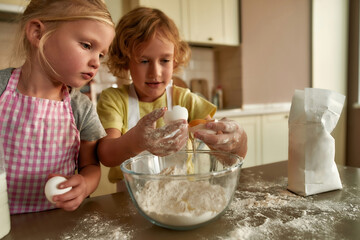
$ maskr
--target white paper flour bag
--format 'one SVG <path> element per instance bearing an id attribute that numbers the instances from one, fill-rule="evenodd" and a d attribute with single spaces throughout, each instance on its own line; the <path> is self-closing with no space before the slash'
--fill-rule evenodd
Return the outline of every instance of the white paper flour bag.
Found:
<path id="1" fill-rule="evenodd" d="M 337 123 L 340 117 L 346 96 L 324 89 L 307 88 L 304 90 L 296 90 L 292 100 L 289 118 L 289 148 L 288 171 L 288 189 L 291 191 L 303 196 L 311 195 L 342 188 L 342 186 L 338 170 L 334 160 L 335 156 L 335 141 L 331 134 Z"/>

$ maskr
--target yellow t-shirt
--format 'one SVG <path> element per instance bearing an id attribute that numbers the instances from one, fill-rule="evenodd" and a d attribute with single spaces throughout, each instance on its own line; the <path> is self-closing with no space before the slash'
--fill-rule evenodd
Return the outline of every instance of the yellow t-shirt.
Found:
<path id="1" fill-rule="evenodd" d="M 119 88 L 108 88 L 101 93 L 97 106 L 97 111 L 104 129 L 114 128 L 120 130 L 123 135 L 128 131 L 128 99 L 129 85 L 124 85 Z M 212 118 L 216 111 L 216 106 L 205 99 L 193 93 L 188 89 L 182 88 L 177 86 L 173 86 L 172 96 L 173 106 L 178 105 L 187 108 L 189 115 L 188 121 L 195 119 L 202 119 L 210 115 Z M 153 102 L 145 102 L 139 101 L 139 109 L 141 118 L 156 109 L 167 106 L 166 91 L 164 94 Z M 110 183 L 122 179 L 122 173 L 119 166 L 110 169 L 109 176 Z M 157 128 L 165 125 L 163 118 L 162 118 L 157 121 Z"/>

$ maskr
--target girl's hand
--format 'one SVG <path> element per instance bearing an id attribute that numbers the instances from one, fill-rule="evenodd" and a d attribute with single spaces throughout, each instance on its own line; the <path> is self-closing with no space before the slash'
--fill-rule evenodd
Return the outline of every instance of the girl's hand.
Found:
<path id="1" fill-rule="evenodd" d="M 77 175 L 74 175 L 69 178 L 67 177 L 68 180 L 62 183 L 58 186 L 58 188 L 63 189 L 63 188 L 72 187 L 72 188 L 69 192 L 62 194 L 53 196 L 53 200 L 55 201 L 56 207 L 61 208 L 67 211 L 73 211 L 77 209 L 86 197 L 87 197 L 86 192 L 87 187 L 86 182 L 83 176 L 79 174 L 75 174 Z"/>
<path id="2" fill-rule="evenodd" d="M 164 156 L 178 151 L 185 146 L 188 138 L 188 125 L 186 120 L 180 120 L 174 121 L 160 128 L 156 128 L 156 121 L 164 115 L 166 108 L 161 108 L 154 111 L 145 116 L 138 122 L 136 126 L 138 133 L 139 139 L 138 144 L 140 144 L 142 148 L 157 156 Z"/>
<path id="3" fill-rule="evenodd" d="M 206 129 L 214 130 L 217 134 L 212 134 L 208 132 L 200 130 L 194 133 L 194 137 L 195 137 L 201 140 L 211 148 L 211 149 L 216 150 L 225 151 L 233 153 L 240 155 L 239 156 L 244 158 L 247 152 L 247 137 L 246 133 L 242 127 L 235 121 L 227 119 L 228 118 L 224 118 L 216 122 L 210 122 L 206 123 Z"/>

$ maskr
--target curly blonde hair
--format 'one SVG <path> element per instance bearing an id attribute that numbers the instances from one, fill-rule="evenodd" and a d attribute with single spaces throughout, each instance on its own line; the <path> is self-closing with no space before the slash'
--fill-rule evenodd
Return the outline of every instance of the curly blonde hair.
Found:
<path id="1" fill-rule="evenodd" d="M 32 47 L 26 36 L 26 26 L 29 21 L 37 19 L 47 26 L 46 31 L 42 37 L 39 44 L 39 54 L 40 62 L 44 64 L 55 72 L 48 62 L 44 54 L 43 49 L 44 44 L 46 41 L 62 22 L 68 21 L 85 20 L 95 20 L 109 25 L 115 28 L 115 24 L 113 22 L 110 14 L 103 0 L 31 0 L 27 6 L 24 12 L 19 19 L 19 27 L 17 35 L 17 41 L 15 52 L 15 59 L 26 59 L 30 57 Z"/>
<path id="2" fill-rule="evenodd" d="M 168 16 L 158 9 L 143 7 L 138 7 L 124 15 L 116 26 L 116 35 L 109 49 L 107 65 L 112 74 L 120 80 L 129 80 L 129 63 L 131 58 L 136 58 L 136 53 L 141 50 L 145 43 L 151 39 L 156 35 L 173 43 L 175 51 L 174 52 L 174 72 L 177 72 L 182 66 L 186 66 L 190 59 L 191 51 L 189 45 L 180 38 L 179 32 L 174 22 Z"/>

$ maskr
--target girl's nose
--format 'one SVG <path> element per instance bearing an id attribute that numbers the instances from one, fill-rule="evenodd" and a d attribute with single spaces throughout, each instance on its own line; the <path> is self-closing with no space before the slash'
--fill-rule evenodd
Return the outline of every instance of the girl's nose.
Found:
<path id="1" fill-rule="evenodd" d="M 100 61 L 99 56 L 95 56 L 97 57 L 93 57 L 90 61 L 89 64 L 92 68 L 97 69 L 98 69 L 100 65 Z"/>

